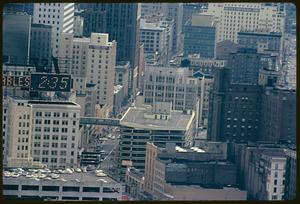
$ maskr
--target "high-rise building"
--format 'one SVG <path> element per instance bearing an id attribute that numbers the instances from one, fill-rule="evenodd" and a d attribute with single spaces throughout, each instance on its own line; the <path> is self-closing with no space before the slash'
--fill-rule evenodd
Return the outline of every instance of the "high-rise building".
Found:
<path id="1" fill-rule="evenodd" d="M 297 162 L 296 164 L 297 160 L 296 150 L 288 149 L 286 151 L 287 157 L 286 164 L 285 181 L 284 196 L 284 200 L 293 200 L 296 198 L 297 186 Z"/>
<path id="2" fill-rule="evenodd" d="M 31 167 L 41 164 L 46 165 L 50 168 L 60 168 L 73 167 L 77 166 L 77 155 L 79 140 L 79 121 L 80 107 L 77 103 L 70 102 L 33 101 L 10 98 L 9 100 L 10 104 L 8 110 L 9 120 L 8 135 L 9 133 L 8 164 L 9 167 Z"/>
<path id="3" fill-rule="evenodd" d="M 129 61 L 133 70 L 137 65 L 137 61 L 139 41 L 139 21 L 140 15 L 138 11 L 138 3 L 121 3 L 123 4 L 115 3 L 95 3 L 86 5 L 85 10 L 83 13 L 84 21 L 84 36 L 90 36 L 92 32 L 97 33 L 109 33 L 109 42 L 114 40 L 118 43 L 116 56 L 117 61 Z M 132 85 L 132 82 L 130 82 L 130 90 Z"/>
<path id="4" fill-rule="evenodd" d="M 231 83 L 248 84 L 258 84 L 259 78 L 259 73 L 261 58 L 261 54 L 257 53 L 257 49 L 247 48 L 239 48 L 236 53 L 230 53 L 229 56 L 228 60 L 227 67 L 231 69 Z"/>
<path id="5" fill-rule="evenodd" d="M 146 163 L 145 174 L 144 189 L 148 194 L 152 195 L 154 200 L 192 200 L 192 192 L 199 194 L 193 198 L 206 200 L 217 199 L 241 199 L 246 200 L 246 192 L 235 189 L 235 193 L 231 192 L 227 192 L 227 198 L 224 197 L 225 192 L 223 187 L 229 185 L 232 187 L 236 187 L 236 166 L 232 163 L 223 160 L 223 154 L 215 153 L 196 147 L 191 147 L 190 149 L 178 147 L 174 144 L 167 143 L 165 148 L 158 147 L 155 143 L 148 142 L 146 146 Z M 189 197 L 185 197 L 180 190 L 190 195 Z M 215 197 L 213 195 L 214 191 L 219 196 Z M 226 187 L 228 191 L 234 190 L 227 187 Z"/>
<path id="6" fill-rule="evenodd" d="M 60 43 L 61 37 L 61 33 L 73 33 L 74 31 L 74 3 L 34 3 L 33 23 L 38 24 L 52 25 L 52 55 L 55 57 L 59 56 L 58 55 L 58 51 L 61 41 Z"/>
<path id="7" fill-rule="evenodd" d="M 117 46 L 115 41 L 111 42 L 108 41 L 108 34 L 98 33 L 92 33 L 90 38 L 74 38 L 73 34 L 63 34 L 59 51 L 59 57 L 72 59 L 69 66 L 70 72 L 75 78 L 74 83 L 77 88 L 77 91 L 84 90 L 87 83 L 92 84 L 96 84 L 97 88 L 96 99 L 96 104 L 103 106 L 107 104 L 110 110 L 112 110 L 113 104 L 113 90 L 115 73 L 116 53 L 116 48 Z"/>
<path id="8" fill-rule="evenodd" d="M 24 13 L 3 13 L 3 34 L 2 38 L 3 42 L 3 51 L 4 61 L 8 61 L 8 57 L 10 62 L 20 63 L 27 64 L 30 53 L 30 39 L 31 25 L 32 17 Z"/>
<path id="9" fill-rule="evenodd" d="M 196 108 L 197 98 L 198 85 L 198 81 L 187 68 L 178 68 L 164 67 L 150 66 L 146 67 L 144 81 L 144 103 L 151 105 L 158 101 L 165 102 L 172 102 L 172 106 L 174 110 L 184 110 L 189 109 L 191 110 Z"/>
<path id="10" fill-rule="evenodd" d="M 282 140 L 289 141 L 295 143 L 296 141 L 296 90 L 291 90 L 276 88 L 272 88 L 270 87 L 265 89 L 262 95 L 261 118 L 261 127 L 263 127 L 261 130 L 261 136 L 262 136 L 261 140 L 277 142 L 277 141 Z"/>
<path id="11" fill-rule="evenodd" d="M 32 24 L 31 27 L 31 33 L 30 52 L 30 58 L 37 58 L 41 61 L 45 59 L 49 61 L 48 62 L 45 66 L 49 67 L 51 61 L 52 51 L 52 26 L 48 25 L 40 24 Z"/>
<path id="12" fill-rule="evenodd" d="M 284 193 L 286 185 L 285 177 L 286 173 L 286 165 L 287 157 L 283 147 L 277 146 L 274 144 L 236 144 L 235 151 L 235 162 L 237 166 L 238 170 L 238 180 L 240 184 L 240 188 L 248 191 L 248 200 L 283 200 Z"/>
<path id="13" fill-rule="evenodd" d="M 218 71 L 215 79 L 214 80 L 214 87 L 210 96 L 209 109 L 211 111 L 208 116 L 208 139 L 215 141 L 225 141 L 229 140 L 242 141 L 255 141 L 259 139 L 261 108 L 261 97 L 262 89 L 259 85 L 239 84 L 230 84 L 230 78 L 231 74 L 230 69 L 224 68 Z"/>
<path id="14" fill-rule="evenodd" d="M 237 44 L 238 38 L 237 33 L 244 30 L 248 30 L 252 31 L 258 29 L 264 29 L 270 32 L 279 32 L 284 33 L 285 17 L 285 11 L 281 9 L 278 9 L 276 5 L 271 4 L 255 3 L 209 3 L 208 8 L 205 13 L 210 15 L 214 15 L 218 23 L 217 34 L 217 38 L 216 42 L 220 42 L 224 40 L 230 40 Z"/>
<path id="15" fill-rule="evenodd" d="M 23 12 L 28 14 L 29 15 L 33 15 L 33 11 L 34 7 L 33 3 L 25 2 L 27 3 L 4 3 L 3 7 L 3 11 L 6 12 L 14 13 L 19 12 Z"/>
<path id="16" fill-rule="evenodd" d="M 123 86 L 124 93 L 124 97 L 127 98 L 128 98 L 128 85 L 129 75 L 130 63 L 128 62 L 124 62 L 120 61 L 116 63 L 115 74 L 115 85 L 119 85 Z"/>
<path id="17" fill-rule="evenodd" d="M 184 29 L 184 56 L 188 56 L 190 54 L 200 54 L 201 57 L 206 58 L 214 58 L 215 56 L 215 49 L 216 45 L 215 41 L 216 37 L 216 30 L 215 25 L 213 20 L 213 16 L 207 15 L 201 15 L 197 14 L 199 15 L 193 15 L 191 21 L 189 21 L 185 24 Z"/>
<path id="18" fill-rule="evenodd" d="M 141 107 L 130 107 L 120 121 L 121 129 L 120 154 L 120 174 L 121 176 L 125 174 L 125 166 L 130 164 L 134 167 L 143 171 L 145 167 L 146 142 L 155 142 L 156 144 L 164 146 L 168 142 L 172 142 L 179 146 L 191 146 L 193 142 L 193 138 L 195 129 L 195 114 L 193 111 L 187 112 L 171 110 L 171 104 L 164 102 L 156 103 L 151 109 L 151 106 Z"/>

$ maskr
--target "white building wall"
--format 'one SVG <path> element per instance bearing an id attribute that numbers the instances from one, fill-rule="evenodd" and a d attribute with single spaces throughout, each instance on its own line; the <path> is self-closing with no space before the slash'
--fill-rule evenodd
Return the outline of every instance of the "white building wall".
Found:
<path id="1" fill-rule="evenodd" d="M 43 164 L 47 164 L 49 168 L 59 168 L 72 167 L 77 166 L 77 157 L 78 145 L 80 134 L 79 127 L 80 107 L 78 104 L 74 105 L 61 105 L 39 104 L 32 104 L 33 109 L 32 142 L 32 156 L 34 161 L 38 162 L 42 162 Z"/>
<path id="2" fill-rule="evenodd" d="M 242 30 L 250 30 L 252 31 L 256 29 L 267 29 L 272 32 L 284 32 L 284 13 L 277 11 L 277 6 L 266 6 L 261 3 L 209 3 L 208 8 L 206 12 L 207 14 L 214 15 L 216 20 L 218 21 L 217 26 L 217 43 L 226 40 L 230 40 L 237 43 L 237 33 Z"/>
<path id="3" fill-rule="evenodd" d="M 53 49 L 52 53 L 55 58 L 58 54 L 58 50 L 60 43 L 60 37 L 61 33 L 73 33 L 74 21 L 74 3 L 34 3 L 33 23 L 38 23 L 42 24 L 51 25 L 52 27 L 52 49 Z"/>

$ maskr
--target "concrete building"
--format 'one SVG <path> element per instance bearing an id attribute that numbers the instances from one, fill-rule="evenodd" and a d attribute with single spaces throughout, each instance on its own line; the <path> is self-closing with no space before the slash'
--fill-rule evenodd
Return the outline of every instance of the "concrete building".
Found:
<path id="1" fill-rule="evenodd" d="M 223 40 L 225 41 L 218 42 L 216 45 L 216 59 L 219 60 L 228 60 L 229 54 L 232 53 L 236 53 L 239 46 L 239 45 L 229 40 Z"/>
<path id="2" fill-rule="evenodd" d="M 91 84 L 87 83 L 85 89 L 81 90 L 76 93 L 76 97 L 75 102 L 80 105 L 81 109 L 80 110 L 80 116 L 93 117 L 95 116 L 95 112 L 96 108 L 95 109 L 96 103 L 96 96 L 97 88 L 95 84 Z M 79 90 L 75 88 L 73 88 L 76 90 Z"/>
<path id="3" fill-rule="evenodd" d="M 145 22 L 147 21 L 143 19 L 141 19 L 140 28 L 140 42 L 144 44 L 144 51 L 146 55 L 148 54 L 152 54 L 157 53 L 161 55 L 161 58 L 160 63 L 162 64 L 166 64 L 168 59 L 168 54 L 169 48 L 167 38 L 167 28 L 163 27 L 156 23 Z"/>
<path id="4" fill-rule="evenodd" d="M 81 173 L 77 172 L 73 172 L 61 174 L 54 173 L 50 171 L 46 171 L 42 169 L 29 169 L 18 172 L 12 172 L 12 170 L 4 170 L 3 185 L 3 194 L 5 198 L 10 199 L 49 200 L 56 201 L 60 200 L 69 201 L 79 200 L 84 201 L 111 201 L 122 200 L 122 195 L 124 190 L 121 184 L 109 177 L 103 173 L 98 173 L 102 177 L 98 177 L 94 172 L 85 172 Z M 58 172 L 62 172 L 61 168 Z M 35 174 L 32 170 L 36 172 Z"/>
<path id="5" fill-rule="evenodd" d="M 96 104 L 103 106 L 106 104 L 110 112 L 112 111 L 113 103 L 113 90 L 115 73 L 116 53 L 116 41 L 108 42 L 108 34 L 92 33 L 90 38 L 74 38 L 72 34 L 62 34 L 61 45 L 59 51 L 59 56 L 73 59 L 69 65 L 71 74 L 75 77 L 74 84 L 76 91 L 81 91 L 87 87 L 85 83 L 96 84 L 97 88 L 96 97 Z"/>
<path id="6" fill-rule="evenodd" d="M 277 55 L 281 54 L 282 50 L 281 43 L 282 33 L 270 32 L 257 31 L 253 30 L 255 31 L 242 31 L 237 33 L 239 47 L 258 49 L 256 50 L 260 53 L 264 53 L 273 52 L 279 54 Z"/>
<path id="7" fill-rule="evenodd" d="M 120 62 L 120 61 L 116 63 L 115 72 L 115 80 L 114 84 L 123 86 L 124 92 L 124 97 L 127 98 L 128 98 L 129 94 L 128 92 L 129 84 L 129 75 L 130 63 L 128 62 Z"/>
<path id="8" fill-rule="evenodd" d="M 77 165 L 77 156 L 79 136 L 79 118 L 80 106 L 74 103 L 70 102 L 33 101 L 32 101 L 9 98 L 10 103 L 8 111 L 9 117 L 9 123 L 8 132 L 9 136 L 8 159 L 8 166 L 10 167 L 33 166 L 41 163 L 48 166 L 49 168 L 66 167 L 73 167 Z"/>
<path id="9" fill-rule="evenodd" d="M 239 48 L 237 52 L 235 53 L 231 53 L 229 54 L 228 65 L 227 67 L 231 69 L 231 83 L 248 84 L 254 84 L 252 85 L 258 84 L 259 78 L 259 73 L 261 58 L 261 54 L 257 52 L 257 50 L 256 49 L 248 48 Z"/>
<path id="10" fill-rule="evenodd" d="M 7 165 L 8 147 L 9 149 L 8 143 L 9 145 L 9 137 L 8 133 L 9 121 L 9 106 L 8 99 L 3 97 L 2 110 L 3 110 L 2 115 L 2 135 L 2 139 L 3 157 L 3 163 L 2 161 L 3 166 L 5 166 Z"/>
<path id="11" fill-rule="evenodd" d="M 208 15 L 204 15 L 196 14 L 198 15 L 193 15 L 191 21 L 187 22 L 184 27 L 184 56 L 188 56 L 190 54 L 200 54 L 201 57 L 208 58 L 214 58 L 215 56 L 215 50 L 216 42 L 215 44 L 216 31 L 215 24 L 213 18 L 213 16 Z"/>
<path id="12" fill-rule="evenodd" d="M 11 13 L 15 13 L 20 12 L 27 13 L 29 15 L 33 15 L 33 3 L 4 3 L 3 8 L 3 10 L 6 14 L 7 12 Z"/>
<path id="13" fill-rule="evenodd" d="M 225 141 L 230 140 L 243 141 L 254 141 L 260 139 L 259 132 L 260 132 L 261 106 L 261 97 L 262 89 L 259 85 L 237 84 L 230 84 L 230 75 L 231 77 L 230 69 L 224 68 L 218 71 L 216 78 L 214 80 L 214 86 L 213 91 L 210 97 L 209 110 L 212 110 L 208 117 L 208 139 L 215 141 Z"/>
<path id="14" fill-rule="evenodd" d="M 293 200 L 296 198 L 297 186 L 297 166 L 296 161 L 297 158 L 296 151 L 291 149 L 287 149 L 286 151 L 287 157 L 286 166 L 285 181 L 284 196 L 284 200 Z"/>
<path id="15" fill-rule="evenodd" d="M 9 60 L 11 62 L 27 64 L 30 53 L 30 41 L 31 23 L 32 19 L 31 16 L 24 13 L 3 13 L 3 34 L 2 38 L 3 44 L 3 56 L 5 61 Z"/>
<path id="16" fill-rule="evenodd" d="M 143 190 L 144 188 L 144 176 L 142 172 L 137 169 L 130 167 L 131 168 L 127 168 L 125 178 L 125 191 L 128 195 L 129 193 L 130 198 L 134 200 L 146 200 L 147 198 Z"/>
<path id="17" fill-rule="evenodd" d="M 61 33 L 73 33 L 74 31 L 74 3 L 34 3 L 33 23 L 38 24 L 52 25 L 52 55 L 56 57 L 58 56 L 58 50 L 61 43 L 60 41 L 61 39 Z"/>
<path id="18" fill-rule="evenodd" d="M 202 3 L 183 3 L 183 9 L 182 26 L 182 30 L 184 30 L 184 26 L 187 21 L 191 20 L 193 14 L 196 14 L 200 12 L 202 7 Z"/>
<path id="19" fill-rule="evenodd" d="M 226 40 L 230 40 L 235 43 L 239 42 L 238 41 L 238 32 L 245 30 L 265 29 L 269 32 L 279 32 L 284 33 L 285 17 L 285 11 L 281 9 L 278 9 L 276 5 L 271 4 L 257 3 L 209 3 L 208 8 L 205 13 L 206 14 L 215 16 L 216 21 L 218 21 L 217 36 L 216 42 L 220 42 Z"/>
<path id="20" fill-rule="evenodd" d="M 165 102 L 172 102 L 172 108 L 175 110 L 184 110 L 188 109 L 191 110 L 196 108 L 197 98 L 198 84 L 197 86 L 198 81 L 194 76 L 193 78 L 191 71 L 185 68 L 157 67 L 159 66 L 150 66 L 145 69 L 144 86 L 144 103 L 150 105 L 160 101 Z"/>
<path id="21" fill-rule="evenodd" d="M 144 48 L 144 44 L 141 44 L 139 48 L 139 59 L 138 74 L 137 87 L 140 92 L 143 92 L 143 81 L 145 66 L 145 61 Z"/>
<path id="22" fill-rule="evenodd" d="M 207 127 L 208 123 L 209 107 L 209 96 L 213 88 L 213 84 L 214 80 L 212 75 L 202 73 L 201 71 L 196 71 L 198 72 L 194 72 L 193 77 L 198 78 L 198 89 L 197 94 L 198 92 L 197 98 L 198 96 L 197 109 L 196 107 L 198 117 L 197 118 L 198 122 L 197 120 L 198 127 Z"/>
<path id="23" fill-rule="evenodd" d="M 195 201 L 197 200 L 202 201 L 206 200 L 215 201 L 219 200 L 222 201 L 226 200 L 228 201 L 247 200 L 247 191 L 243 191 L 236 188 L 226 187 L 220 188 L 222 189 L 203 188 L 199 186 L 187 185 L 178 185 L 166 184 L 165 189 L 165 194 L 164 196 L 159 198 L 159 200 L 163 200 L 184 201 Z"/>
<path id="24" fill-rule="evenodd" d="M 182 40 L 182 29 L 183 7 L 183 3 L 142 3 L 141 6 L 141 18 L 149 20 L 149 19 L 156 18 L 156 20 L 160 21 L 161 20 L 174 20 L 173 38 L 172 43 L 173 53 L 172 51 L 171 55 L 182 52 L 183 47 Z"/>
<path id="25" fill-rule="evenodd" d="M 62 102 L 28 101 L 28 102 L 32 107 L 32 147 L 31 146 L 33 161 L 40 162 L 47 165 L 50 168 L 60 168 L 73 167 L 77 166 L 77 160 L 79 140 L 80 136 L 79 127 L 80 105 L 72 102 Z"/>
<path id="26" fill-rule="evenodd" d="M 285 182 L 286 168 L 286 154 L 284 151 L 285 147 L 284 146 L 272 143 L 267 143 L 241 144 L 235 143 L 233 146 L 234 152 L 234 161 L 237 166 L 237 177 L 240 183 L 240 188 L 248 191 L 248 200 L 284 200 L 284 195 L 286 180 Z"/>
<path id="27" fill-rule="evenodd" d="M 193 141 L 193 134 L 195 130 L 195 112 L 186 112 L 171 110 L 171 104 L 165 102 L 155 103 L 154 107 L 130 107 L 120 121 L 121 129 L 120 152 L 120 164 L 123 163 L 122 168 L 120 165 L 120 175 L 125 174 L 125 168 L 124 170 L 125 163 L 143 171 L 145 167 L 146 145 L 147 141 L 155 142 L 160 145 L 164 145 L 168 142 L 172 142 L 179 146 L 190 146 Z"/>
<path id="28" fill-rule="evenodd" d="M 78 37 L 83 36 L 83 32 L 84 18 L 81 16 L 78 15 L 74 16 L 74 36 Z"/>
<path id="29" fill-rule="evenodd" d="M 235 165 L 223 161 L 223 154 L 218 153 L 206 152 L 202 149 L 195 147 L 188 149 L 177 147 L 173 144 L 167 144 L 165 149 L 148 142 L 147 147 L 145 177 L 145 191 L 153 196 L 153 200 L 179 200 L 192 199 L 192 197 L 184 196 L 178 192 L 174 193 L 175 188 L 186 189 L 188 194 L 198 189 L 201 196 L 194 198 L 200 200 L 213 199 L 212 197 L 201 193 L 207 193 L 217 191 L 222 195 L 221 190 L 217 190 L 216 185 L 220 187 L 217 189 L 222 189 L 220 186 L 225 186 L 229 184 L 235 185 Z M 217 170 L 221 172 L 212 173 Z M 246 192 L 243 192 L 243 193 L 246 198 Z M 216 169 L 212 166 L 216 165 Z M 224 179 L 227 177 L 231 179 Z M 237 188 L 236 191 L 240 192 Z"/>
<path id="30" fill-rule="evenodd" d="M 52 54 L 52 28 L 50 25 L 38 24 L 32 24 L 31 27 L 31 33 L 30 52 L 30 58 L 38 58 L 41 63 L 42 59 L 45 59 L 49 61 L 46 64 L 47 67 L 50 67 L 50 65 Z"/>
<path id="31" fill-rule="evenodd" d="M 109 33 L 109 41 L 115 40 L 118 44 L 117 48 L 116 59 L 118 61 L 129 61 L 132 67 L 130 68 L 135 68 L 137 65 L 137 61 L 139 41 L 139 27 L 140 15 L 138 5 L 137 3 L 126 3 L 122 4 L 106 3 L 102 4 L 94 3 L 92 4 L 90 3 L 85 5 L 85 9 L 83 13 L 84 21 L 84 36 L 88 37 L 93 33 Z"/>
<path id="32" fill-rule="evenodd" d="M 115 85 L 117 86 L 114 86 L 114 98 L 113 111 L 113 115 L 116 116 L 121 112 L 122 105 L 125 97 L 124 93 L 124 89 L 123 86 L 119 85 Z"/>
<path id="33" fill-rule="evenodd" d="M 296 90 L 289 90 L 277 88 L 266 88 L 262 95 L 261 127 L 265 127 L 261 129 L 261 140 L 267 141 L 271 141 L 275 142 L 281 140 L 289 141 L 295 144 L 296 142 Z"/>

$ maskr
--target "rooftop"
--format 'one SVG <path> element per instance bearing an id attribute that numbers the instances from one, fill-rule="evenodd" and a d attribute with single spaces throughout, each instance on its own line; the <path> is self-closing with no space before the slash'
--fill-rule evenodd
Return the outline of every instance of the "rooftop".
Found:
<path id="1" fill-rule="evenodd" d="M 100 172 L 92 171 L 87 171 L 87 172 L 84 170 L 79 168 L 75 169 L 54 170 L 46 169 L 36 169 L 8 168 L 4 168 L 3 174 L 6 179 L 12 179 L 23 180 L 21 179 L 30 180 L 35 180 L 38 182 L 45 180 L 43 181 L 53 181 L 62 182 L 73 181 L 78 183 L 83 182 L 102 182 L 107 184 L 116 183 L 118 182 L 108 176 L 104 173 L 101 174 Z"/>
<path id="2" fill-rule="evenodd" d="M 185 114 L 181 111 L 176 111 L 172 110 L 171 113 L 171 118 L 170 116 L 167 120 L 159 119 L 145 118 L 144 115 L 145 114 L 149 113 L 149 109 L 148 111 L 147 108 L 141 107 L 130 107 L 124 115 L 120 121 L 120 124 L 123 126 L 146 129 L 159 130 L 176 130 L 183 131 L 187 130 L 190 126 L 194 117 L 194 113 L 190 114 Z"/>

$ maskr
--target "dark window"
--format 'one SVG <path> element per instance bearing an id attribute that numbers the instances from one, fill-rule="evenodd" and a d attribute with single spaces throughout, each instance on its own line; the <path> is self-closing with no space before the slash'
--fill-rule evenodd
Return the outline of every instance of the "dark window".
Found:
<path id="1" fill-rule="evenodd" d="M 42 186 L 42 190 L 45 191 L 59 191 L 59 186 Z"/>
<path id="2" fill-rule="evenodd" d="M 79 200 L 79 197 L 62 197 L 62 200 Z"/>
<path id="3" fill-rule="evenodd" d="M 103 193 L 111 193 L 115 192 L 114 189 L 105 187 L 103 189 Z"/>
<path id="4" fill-rule="evenodd" d="M 99 200 L 99 198 L 97 197 L 83 197 L 82 200 Z"/>
<path id="5" fill-rule="evenodd" d="M 99 187 L 83 187 L 83 192 L 100 192 L 100 191 Z"/>
<path id="6" fill-rule="evenodd" d="M 22 190 L 34 190 L 38 191 L 39 190 L 39 186 L 31 185 L 23 185 L 22 188 Z"/>
<path id="7" fill-rule="evenodd" d="M 3 185 L 3 190 L 18 190 L 18 185 Z"/>
<path id="8" fill-rule="evenodd" d="M 69 192 L 70 191 L 75 192 L 79 192 L 79 187 L 63 187 L 63 191 L 65 191 Z"/>
<path id="9" fill-rule="evenodd" d="M 105 198 L 105 197 L 101 200 L 104 201 L 116 201 L 118 199 L 116 198 Z"/>

